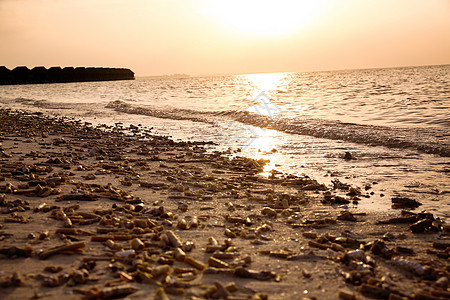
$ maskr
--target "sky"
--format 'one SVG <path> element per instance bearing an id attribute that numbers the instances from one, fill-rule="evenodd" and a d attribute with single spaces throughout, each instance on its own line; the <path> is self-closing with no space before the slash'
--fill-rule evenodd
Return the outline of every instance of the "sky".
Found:
<path id="1" fill-rule="evenodd" d="M 0 64 L 12 69 L 17 66 L 78 66 L 121 67 L 130 68 L 139 76 L 163 75 L 182 73 L 193 75 L 286 72 L 305 72 L 310 71 L 450 64 L 450 0 L 222 0 L 0 0 Z"/>

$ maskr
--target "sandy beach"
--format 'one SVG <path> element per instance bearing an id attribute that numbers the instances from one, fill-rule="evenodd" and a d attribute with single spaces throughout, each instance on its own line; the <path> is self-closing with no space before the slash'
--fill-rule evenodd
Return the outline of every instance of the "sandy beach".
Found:
<path id="1" fill-rule="evenodd" d="M 141 126 L 97 126 L 62 118 L 53 118 L 37 113 L 0 109 L 0 200 L 2 212 L 0 226 L 0 299 L 103 299 L 114 298 L 141 299 L 322 299 L 449 299 L 450 249 L 449 226 L 429 213 L 421 212 L 412 199 L 392 199 L 402 208 L 376 213 L 355 209 L 347 210 L 342 206 L 370 196 L 370 191 L 343 184 L 331 188 L 306 176 L 301 177 L 275 172 L 267 179 L 259 175 L 265 162 L 239 157 L 230 158 L 226 153 L 209 153 L 201 142 L 176 142 L 166 137 L 153 135 L 151 131 Z"/>

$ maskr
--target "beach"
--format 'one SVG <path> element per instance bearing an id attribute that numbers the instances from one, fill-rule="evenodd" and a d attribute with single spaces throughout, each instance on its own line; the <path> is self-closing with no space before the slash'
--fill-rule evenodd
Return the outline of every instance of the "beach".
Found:
<path id="1" fill-rule="evenodd" d="M 336 0 L 226 1 L 157 1 L 55 0 L 24 1 L 0 0 L 0 245 L 0 299 L 126 299 L 189 300 L 212 299 L 243 300 L 355 300 L 360 299 L 423 300 L 450 299 L 450 34 L 449 1 L 340 1 Z"/>
<path id="2" fill-rule="evenodd" d="M 450 241 L 448 224 L 429 213 L 422 212 L 410 198 L 392 199 L 395 205 L 404 204 L 402 208 L 383 211 L 368 211 L 348 205 L 371 197 L 371 187 L 364 188 L 337 182 L 332 188 L 305 175 L 293 175 L 272 170 L 269 177 L 260 176 L 266 161 L 233 156 L 227 151 L 207 151 L 208 141 L 176 141 L 154 133 L 147 127 L 136 124 L 94 125 L 68 118 L 2 108 L 0 112 L 0 198 L 2 209 L 0 229 L 0 290 L 3 299 L 52 298 L 83 299 L 103 299 L 115 297 L 169 299 L 344 299 L 448 299 Z"/>
<path id="3" fill-rule="evenodd" d="M 140 125 L 152 129 L 153 134 L 169 136 L 175 141 L 214 142 L 205 146 L 208 151 L 231 151 L 230 155 L 270 160 L 264 167 L 264 176 L 269 176 L 272 169 L 298 176 L 307 175 L 330 187 L 336 180 L 362 188 L 371 186 L 372 197 L 360 199 L 358 207 L 384 212 L 390 209 L 392 196 L 410 197 L 423 203 L 422 208 L 443 219 L 450 218 L 450 189 L 448 156 L 450 152 L 448 105 L 449 89 L 445 88 L 450 80 L 449 65 L 438 66 L 296 73 L 276 73 L 178 78 L 138 78 L 132 81 L 117 81 L 16 85 L 1 86 L 0 91 L 0 106 L 89 122 L 95 126 L 103 124 L 110 126 L 120 123 L 125 127 Z M 265 110 L 262 100 L 269 102 L 268 108 L 279 108 L 278 112 Z M 342 160 L 347 151 L 354 159 Z"/>

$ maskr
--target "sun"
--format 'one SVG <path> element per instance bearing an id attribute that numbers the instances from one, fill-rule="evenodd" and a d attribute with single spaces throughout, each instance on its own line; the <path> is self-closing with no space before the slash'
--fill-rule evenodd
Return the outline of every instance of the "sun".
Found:
<path id="1" fill-rule="evenodd" d="M 228 28 L 242 34 L 259 35 L 279 35 L 291 33 L 311 24 L 317 18 L 318 14 L 328 0 L 224 0 L 209 0 L 208 14 Z"/>

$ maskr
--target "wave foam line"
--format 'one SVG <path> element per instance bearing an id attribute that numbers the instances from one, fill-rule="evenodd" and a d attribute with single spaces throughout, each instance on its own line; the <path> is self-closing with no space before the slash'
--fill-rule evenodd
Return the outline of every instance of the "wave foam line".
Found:
<path id="1" fill-rule="evenodd" d="M 280 117 L 272 118 L 258 115 L 244 111 L 205 112 L 186 109 L 158 109 L 133 105 L 118 100 L 109 103 L 106 107 L 124 113 L 145 115 L 160 118 L 164 118 L 176 120 L 187 120 L 211 124 L 215 124 L 224 118 L 240 122 L 249 125 L 276 130 L 292 134 L 313 136 L 316 137 L 336 140 L 340 140 L 373 146 L 381 146 L 404 149 L 411 148 L 421 152 L 432 154 L 437 154 L 441 156 L 450 157 L 450 134 L 443 132 L 442 130 L 430 128 L 401 128 L 382 126 L 363 125 L 351 123 L 305 118 L 286 118 Z"/>

